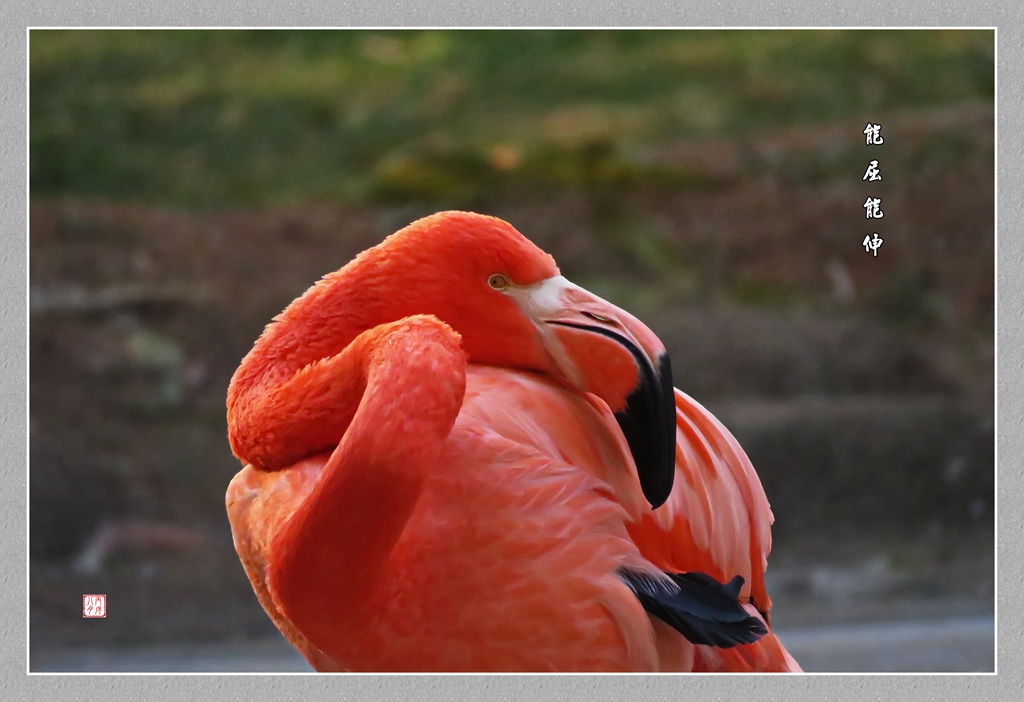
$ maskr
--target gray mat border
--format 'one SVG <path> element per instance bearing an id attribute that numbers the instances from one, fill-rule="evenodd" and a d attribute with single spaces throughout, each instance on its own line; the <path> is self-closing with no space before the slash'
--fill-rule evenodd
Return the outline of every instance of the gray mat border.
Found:
<path id="1" fill-rule="evenodd" d="M 989 1 L 966 7 L 961 2 L 917 0 L 894 5 L 876 0 L 843 3 L 802 0 L 783 7 L 775 3 L 722 4 L 705 0 L 693 7 L 641 0 L 580 2 L 546 1 L 468 3 L 382 0 L 362 7 L 350 1 L 308 0 L 304 3 L 245 0 L 206 6 L 179 0 L 146 3 L 135 0 L 102 0 L 88 4 L 54 0 L 16 0 L 1 10 L 0 53 L 3 68 L 0 215 L 5 244 L 0 250 L 0 431 L 5 487 L 0 493 L 0 555 L 7 567 L 0 569 L 0 590 L 8 595 L 0 619 L 3 660 L 0 699 L 152 700 L 201 699 L 256 700 L 436 700 L 573 699 L 673 699 L 734 700 L 753 694 L 759 699 L 798 701 L 902 699 L 910 700 L 1015 699 L 1024 687 L 1024 676 L 1016 665 L 1024 638 L 1024 610 L 1017 597 L 1024 574 L 1024 513 L 1015 506 L 1024 499 L 1020 454 L 1024 453 L 1021 398 L 1024 328 L 1020 323 L 1024 300 L 1022 217 L 1022 157 L 1024 153 L 1021 8 Z M 997 354 L 999 505 L 999 675 L 810 675 L 786 678 L 762 676 L 356 676 L 26 676 L 25 603 L 27 398 L 26 227 L 26 26 L 134 26 L 670 26 L 966 26 L 998 28 L 998 185 Z"/>

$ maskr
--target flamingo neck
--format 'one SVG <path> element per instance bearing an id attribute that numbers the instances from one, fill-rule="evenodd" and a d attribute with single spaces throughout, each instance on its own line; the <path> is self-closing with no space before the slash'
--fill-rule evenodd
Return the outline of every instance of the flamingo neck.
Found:
<path id="1" fill-rule="evenodd" d="M 352 631 L 339 623 L 351 623 L 370 615 L 386 574 L 390 553 L 402 532 L 420 494 L 426 472 L 435 464 L 461 407 L 465 388 L 465 362 L 456 333 L 432 316 L 416 316 L 375 328 L 359 336 L 321 380 L 335 380 L 350 387 L 364 387 L 354 417 L 307 497 L 274 538 L 267 573 L 269 589 L 283 615 L 323 652 L 337 651 Z M 345 380 L 346 373 L 358 380 Z"/>
<path id="2" fill-rule="evenodd" d="M 329 388 L 319 386 L 316 379 L 322 375 L 317 367 L 336 365 L 359 335 L 381 323 L 395 321 L 383 311 L 374 271 L 379 271 L 379 263 L 369 250 L 340 270 L 326 276 L 293 302 L 269 324 L 234 373 L 227 392 L 227 416 L 229 440 L 234 454 L 243 462 L 264 469 L 282 468 L 313 453 L 336 446 L 353 416 L 365 387 L 365 376 L 342 372 Z M 367 337 L 350 351 L 356 358 L 371 338 Z M 281 410 L 285 407 L 295 410 L 289 417 Z M 274 426 L 268 426 L 268 415 L 275 417 Z"/>

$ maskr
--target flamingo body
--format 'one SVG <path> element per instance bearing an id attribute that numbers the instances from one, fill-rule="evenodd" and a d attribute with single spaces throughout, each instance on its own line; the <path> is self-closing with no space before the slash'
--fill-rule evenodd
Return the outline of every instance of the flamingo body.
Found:
<path id="1" fill-rule="evenodd" d="M 651 511 L 631 445 L 616 418 L 636 402 L 633 357 L 659 343 L 627 315 L 613 325 L 634 340 L 629 357 L 590 331 L 564 315 L 555 319 L 557 339 L 542 339 L 544 356 L 518 319 L 505 320 L 497 337 L 473 337 L 474 321 L 464 299 L 438 316 L 392 311 L 381 320 L 347 319 L 322 303 L 332 290 L 324 284 L 287 309 L 243 363 L 228 395 L 232 447 L 246 465 L 228 487 L 227 506 L 237 550 L 260 602 L 287 639 L 320 671 L 605 671 L 800 670 L 770 631 L 754 643 L 719 648 L 693 643 L 643 606 L 622 575 L 624 570 L 663 584 L 667 573 L 703 572 L 722 582 L 743 576 L 739 599 L 752 621 L 767 622 L 770 605 L 763 579 L 771 515 L 757 476 L 734 439 L 709 413 L 679 391 L 672 392 L 676 439 L 671 492 L 662 506 Z M 552 304 L 552 263 L 523 248 L 533 272 L 516 271 L 533 295 L 525 309 Z M 458 225 L 495 226 L 490 218 L 449 213 Z M 571 289 L 557 289 L 583 305 L 598 304 Z M 586 381 L 592 366 L 601 368 L 600 379 Z M 462 329 L 445 323 L 461 317 Z"/>

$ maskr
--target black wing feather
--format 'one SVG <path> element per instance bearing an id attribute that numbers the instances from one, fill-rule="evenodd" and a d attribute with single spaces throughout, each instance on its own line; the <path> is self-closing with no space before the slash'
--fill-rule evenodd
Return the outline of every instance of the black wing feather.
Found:
<path id="1" fill-rule="evenodd" d="M 646 611 L 673 627 L 692 643 L 727 648 L 740 644 L 754 643 L 767 633 L 767 628 L 759 619 L 748 614 L 738 599 L 744 579 L 738 575 L 725 585 L 705 573 L 693 572 L 681 574 L 667 573 L 675 587 L 643 573 L 621 568 L 618 575 L 634 593 Z"/>

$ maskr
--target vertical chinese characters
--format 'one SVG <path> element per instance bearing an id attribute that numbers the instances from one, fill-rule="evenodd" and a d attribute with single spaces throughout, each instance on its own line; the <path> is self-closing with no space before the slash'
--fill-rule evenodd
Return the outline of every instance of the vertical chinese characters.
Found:
<path id="1" fill-rule="evenodd" d="M 865 210 L 865 218 L 870 219 L 881 219 L 884 215 L 881 206 L 881 198 L 868 195 L 862 206 Z M 883 125 L 869 122 L 863 131 L 866 146 L 875 146 L 883 144 L 884 140 L 880 132 Z M 862 244 L 866 251 L 877 257 L 879 249 L 883 242 L 878 233 L 874 232 L 863 239 Z M 881 181 L 882 177 L 877 159 L 871 159 L 862 177 L 862 181 L 870 182 Z"/>

